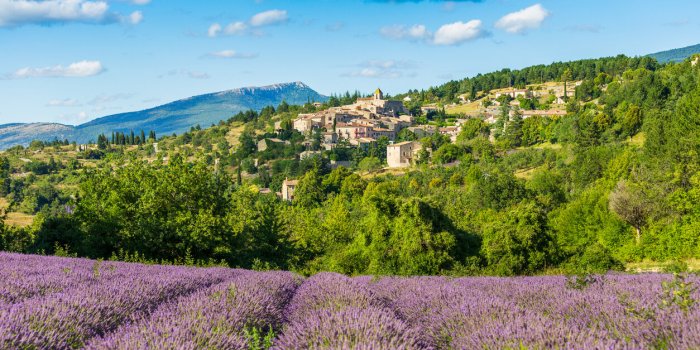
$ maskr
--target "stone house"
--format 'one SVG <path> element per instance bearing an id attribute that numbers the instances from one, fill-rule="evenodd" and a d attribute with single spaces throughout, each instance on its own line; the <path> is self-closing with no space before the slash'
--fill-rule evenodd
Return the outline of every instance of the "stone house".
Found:
<path id="1" fill-rule="evenodd" d="M 395 168 L 408 167 L 415 163 L 418 153 L 422 148 L 421 143 L 414 141 L 407 141 L 389 145 L 387 147 L 387 163 L 390 168 Z"/>
<path id="2" fill-rule="evenodd" d="M 458 134 L 460 133 L 461 129 L 461 127 L 457 126 L 449 126 L 447 127 L 443 127 L 439 129 L 440 134 L 447 136 L 450 138 L 451 142 L 456 142 Z"/>
<path id="3" fill-rule="evenodd" d="M 336 127 L 336 132 L 339 138 L 350 140 L 353 140 L 369 136 L 367 135 L 371 127 L 363 125 L 352 123 L 354 124 L 338 124 Z"/>
<path id="4" fill-rule="evenodd" d="M 294 193 L 297 186 L 298 186 L 299 180 L 291 180 L 285 179 L 283 182 L 280 195 L 283 200 L 292 202 L 294 198 Z"/>
<path id="5" fill-rule="evenodd" d="M 322 138 L 323 143 L 330 144 L 334 144 L 338 142 L 338 134 L 334 132 L 330 131 L 331 132 L 323 132 L 322 134 L 323 140 Z"/>
<path id="6" fill-rule="evenodd" d="M 301 117 L 299 118 L 294 120 L 293 123 L 293 128 L 298 131 L 304 134 L 308 133 L 314 127 L 314 123 L 312 119 L 307 117 Z"/>
<path id="7" fill-rule="evenodd" d="M 390 140 L 394 140 L 396 137 L 396 133 L 394 130 L 382 128 L 373 128 L 368 132 L 368 136 L 372 138 L 377 139 L 381 137 L 386 137 Z"/>
<path id="8" fill-rule="evenodd" d="M 409 127 L 408 130 L 414 133 L 418 138 L 422 138 L 433 135 L 437 132 L 437 128 L 435 126 L 429 125 L 421 125 L 419 126 Z"/>
<path id="9" fill-rule="evenodd" d="M 358 147 L 364 150 L 367 150 L 372 144 L 376 143 L 376 139 L 368 137 L 364 137 L 356 139 L 350 140 L 350 144 Z"/>

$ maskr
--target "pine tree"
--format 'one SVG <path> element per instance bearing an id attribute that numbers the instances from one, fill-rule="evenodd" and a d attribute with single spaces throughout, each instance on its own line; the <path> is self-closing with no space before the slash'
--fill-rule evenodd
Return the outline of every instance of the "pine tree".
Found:
<path id="1" fill-rule="evenodd" d="M 100 134 L 98 137 L 97 142 L 98 149 L 103 150 L 107 149 L 108 147 L 108 142 L 107 138 L 104 134 Z"/>
<path id="2" fill-rule="evenodd" d="M 237 172 L 237 185 L 240 186 L 242 185 L 242 174 L 241 163 L 239 159 L 238 163 Z"/>
<path id="3" fill-rule="evenodd" d="M 314 168 L 309 171 L 301 178 L 297 187 L 294 192 L 295 204 L 299 205 L 306 208 L 310 208 L 318 206 L 324 199 L 325 195 L 323 191 L 322 178 L 317 168 Z"/>
<path id="4" fill-rule="evenodd" d="M 565 99 L 568 97 L 567 94 L 567 81 L 571 80 L 572 78 L 572 74 L 571 70 L 567 68 L 563 73 L 561 77 L 561 79 L 564 83 L 564 97 Z"/>
<path id="5" fill-rule="evenodd" d="M 516 109 L 513 113 L 513 115 L 510 119 L 506 127 L 506 131 L 505 136 L 510 142 L 511 147 L 517 147 L 521 145 L 522 141 L 523 131 L 522 132 L 523 120 L 520 111 Z"/>

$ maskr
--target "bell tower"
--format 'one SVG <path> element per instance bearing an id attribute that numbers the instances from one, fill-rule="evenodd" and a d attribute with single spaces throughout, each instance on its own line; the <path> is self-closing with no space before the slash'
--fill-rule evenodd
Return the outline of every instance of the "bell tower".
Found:
<path id="1" fill-rule="evenodd" d="M 374 99 L 377 100 L 383 100 L 383 96 L 384 97 L 382 90 L 381 92 L 381 89 L 377 88 L 377 89 L 374 93 Z"/>

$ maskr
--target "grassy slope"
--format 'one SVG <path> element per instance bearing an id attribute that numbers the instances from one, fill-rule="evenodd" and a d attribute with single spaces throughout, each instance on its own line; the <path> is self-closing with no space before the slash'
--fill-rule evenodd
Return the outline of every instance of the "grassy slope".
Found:
<path id="1" fill-rule="evenodd" d="M 12 226 L 19 227 L 26 227 L 32 224 L 34 219 L 34 215 L 30 215 L 22 213 L 16 212 L 11 212 L 6 214 L 5 223 Z M 8 201 L 4 198 L 0 197 L 0 210 L 4 211 L 9 205 Z"/>

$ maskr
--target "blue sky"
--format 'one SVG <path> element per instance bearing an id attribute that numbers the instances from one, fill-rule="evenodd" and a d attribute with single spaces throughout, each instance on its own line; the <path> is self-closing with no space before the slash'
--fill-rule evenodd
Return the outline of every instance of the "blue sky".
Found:
<path id="1" fill-rule="evenodd" d="M 379 86 L 389 94 L 424 88 L 448 81 L 504 68 L 519 68 L 536 64 L 620 54 L 639 55 L 700 43 L 700 22 L 694 14 L 700 13 L 700 0 L 657 1 L 645 0 L 528 1 L 514 0 L 448 1 L 422 0 L 221 0 L 199 1 L 169 0 L 0 0 L 0 123 L 44 121 L 77 124 L 105 115 L 147 108 L 189 96 L 246 86 L 255 86 L 301 80 L 323 94 L 357 90 L 369 93 Z"/>

